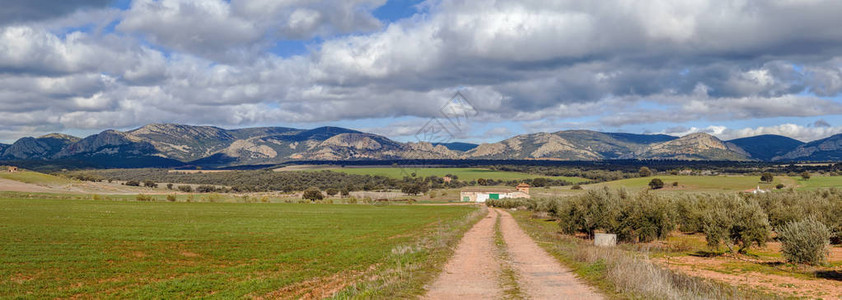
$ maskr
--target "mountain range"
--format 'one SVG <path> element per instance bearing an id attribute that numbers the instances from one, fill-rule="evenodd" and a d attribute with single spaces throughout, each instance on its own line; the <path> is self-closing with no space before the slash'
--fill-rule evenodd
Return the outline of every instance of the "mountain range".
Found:
<path id="1" fill-rule="evenodd" d="M 91 167 L 169 167 L 187 165 L 219 167 L 224 166 L 270 164 L 296 160 L 370 160 L 393 159 L 506 159 L 585 160 L 647 159 L 754 161 L 842 161 L 842 134 L 807 143 L 782 136 L 766 135 L 724 141 L 705 133 L 696 133 L 681 137 L 658 134 L 609 133 L 584 130 L 571 130 L 548 133 L 544 132 L 520 135 L 499 142 L 482 144 L 456 143 L 398 142 L 383 136 L 339 127 L 322 127 L 314 129 L 301 129 L 278 127 L 247 128 L 230 130 L 211 126 L 197 126 L 174 124 L 151 124 L 129 131 L 108 130 L 83 138 L 60 134 L 21 138 L 10 145 L 0 143 L 0 161 L 79 162 Z"/>

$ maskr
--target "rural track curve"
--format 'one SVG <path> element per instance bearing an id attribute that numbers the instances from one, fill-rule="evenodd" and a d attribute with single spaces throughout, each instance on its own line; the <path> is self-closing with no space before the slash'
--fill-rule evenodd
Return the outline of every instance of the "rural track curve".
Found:
<path id="1" fill-rule="evenodd" d="M 496 253 L 495 236 L 495 224 L 499 215 L 500 221 L 500 231 L 505 242 L 510 264 L 516 273 L 517 284 L 522 292 L 522 297 L 532 299 L 603 299 L 594 290 L 577 279 L 572 272 L 541 248 L 522 230 L 511 215 L 504 210 L 490 209 L 488 214 L 464 235 L 455 252 L 436 281 L 428 287 L 428 292 L 422 299 L 500 299 L 504 297 L 500 274 L 503 264 Z"/>

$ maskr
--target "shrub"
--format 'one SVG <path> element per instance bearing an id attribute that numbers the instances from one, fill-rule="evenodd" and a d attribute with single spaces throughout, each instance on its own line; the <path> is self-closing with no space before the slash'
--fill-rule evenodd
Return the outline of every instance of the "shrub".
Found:
<path id="1" fill-rule="evenodd" d="M 148 196 L 143 194 L 139 194 L 136 196 L 136 200 L 139 201 L 147 202 L 155 200 L 150 196 Z"/>
<path id="2" fill-rule="evenodd" d="M 679 185 L 679 183 L 677 182 L 673 182 L 672 185 L 674 187 L 678 187 Z"/>
<path id="3" fill-rule="evenodd" d="M 320 190 L 319 189 L 315 187 L 311 187 L 304 191 L 303 195 L 302 196 L 303 199 L 306 199 L 311 201 L 322 200 L 324 197 Z"/>
<path id="4" fill-rule="evenodd" d="M 784 188 L 785 186 L 784 184 L 780 183 L 776 185 L 776 189 L 780 189 L 779 190 Z"/>
<path id="5" fill-rule="evenodd" d="M 346 187 L 347 188 L 343 188 L 340 193 L 342 197 L 348 197 L 350 194 L 350 189 Z"/>
<path id="6" fill-rule="evenodd" d="M 176 196 L 172 194 L 168 194 L 170 195 L 167 195 L 166 199 L 171 202 L 175 202 L 177 198 L 176 197 Z"/>
<path id="7" fill-rule="evenodd" d="M 811 218 L 796 222 L 790 222 L 778 229 L 778 236 L 782 244 L 782 253 L 788 262 L 796 263 L 815 264 L 825 263 L 829 250 L 829 241 L 831 233 L 829 229 L 822 223 L 811 217 Z"/>
<path id="8" fill-rule="evenodd" d="M 768 183 L 769 183 L 773 182 L 774 178 L 774 177 L 771 173 L 767 172 L 763 172 L 761 176 L 761 181 Z"/>
<path id="9" fill-rule="evenodd" d="M 332 197 L 338 194 L 340 192 L 335 188 L 327 188 L 325 192 L 328 196 Z"/>
<path id="10" fill-rule="evenodd" d="M 140 182 L 134 180 L 130 180 L 124 183 L 126 184 L 124 185 L 129 186 L 140 186 Z"/>
<path id="11" fill-rule="evenodd" d="M 577 184 L 574 185 L 570 188 L 573 190 L 581 190 L 584 189 L 580 186 L 582 185 Z"/>
<path id="12" fill-rule="evenodd" d="M 727 195 L 719 195 L 710 199 L 711 205 L 704 218 L 704 232 L 708 245 L 712 247 L 719 247 L 720 243 L 725 245 L 731 253 L 744 253 L 751 245 L 764 246 L 771 230 L 768 217 L 759 204 L 751 199 L 743 199 Z"/>
<path id="13" fill-rule="evenodd" d="M 168 190 L 172 190 L 173 188 L 173 184 L 171 183 L 167 183 L 167 184 L 166 186 Z"/>
<path id="14" fill-rule="evenodd" d="M 803 180 L 809 180 L 811 178 L 811 174 L 809 172 L 805 171 L 803 172 L 802 172 L 800 176 L 801 176 Z"/>
<path id="15" fill-rule="evenodd" d="M 157 188 L 158 186 L 158 184 L 150 180 L 145 180 L 143 184 L 145 187 L 152 188 Z"/>
<path id="16" fill-rule="evenodd" d="M 640 177 L 647 177 L 651 176 L 653 172 L 647 167 L 644 166 L 639 169 L 639 173 Z"/>
<path id="17" fill-rule="evenodd" d="M 215 192 L 216 190 L 216 188 L 214 186 L 210 185 L 201 185 L 196 188 L 196 190 L 197 192 L 202 193 L 208 193 Z"/>
<path id="18" fill-rule="evenodd" d="M 660 189 L 664 187 L 664 183 L 661 179 L 657 178 L 653 178 L 648 184 L 651 189 Z"/>
<path id="19" fill-rule="evenodd" d="M 179 191 L 184 192 L 185 192 L 189 193 L 193 191 L 192 187 L 188 185 L 181 185 L 177 187 Z"/>
<path id="20" fill-rule="evenodd" d="M 649 242 L 658 239 L 663 239 L 667 238 L 669 233 L 675 228 L 676 213 L 672 203 L 669 199 L 652 194 L 643 192 L 634 197 L 627 202 L 623 203 L 622 211 L 617 222 L 619 226 L 611 230 L 611 232 L 617 233 L 619 239 L 624 241 Z"/>
<path id="21" fill-rule="evenodd" d="M 580 232 L 592 237 L 596 230 L 604 230 L 608 232 L 617 234 L 619 239 L 623 241 L 639 242 L 648 242 L 653 240 L 666 238 L 676 225 L 677 214 L 675 206 L 670 199 L 644 191 L 636 195 L 630 195 L 624 190 L 612 190 L 606 187 L 602 189 L 589 191 L 584 195 L 567 200 L 557 201 L 553 204 L 544 206 L 556 211 L 562 231 L 569 234 Z"/>

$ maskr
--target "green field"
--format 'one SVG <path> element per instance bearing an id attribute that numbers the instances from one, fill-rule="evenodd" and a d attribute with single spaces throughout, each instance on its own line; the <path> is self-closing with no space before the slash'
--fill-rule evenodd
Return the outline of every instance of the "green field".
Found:
<path id="1" fill-rule="evenodd" d="M 361 175 L 378 175 L 393 178 L 400 179 L 414 172 L 418 177 L 437 176 L 442 177 L 448 174 L 458 176 L 458 180 L 469 181 L 476 180 L 480 178 L 498 180 L 521 180 L 542 177 L 563 180 L 573 183 L 588 181 L 586 179 L 577 177 L 547 176 L 516 172 L 498 171 L 480 168 L 414 168 L 410 167 L 404 168 L 397 168 L 386 167 L 382 168 L 336 168 L 320 169 L 350 174 Z"/>
<path id="2" fill-rule="evenodd" d="M 654 176 L 641 178 L 634 178 L 608 182 L 595 185 L 588 188 L 604 186 L 615 187 L 622 187 L 632 189 L 639 189 L 648 188 L 648 183 L 654 178 L 660 178 L 665 184 L 663 191 L 694 191 L 711 192 L 734 191 L 740 191 L 757 188 L 759 185 L 761 189 L 774 189 L 778 183 L 782 183 L 787 187 L 795 187 L 798 183 L 792 178 L 788 177 L 776 176 L 773 183 L 769 184 L 760 182 L 759 176 L 683 176 L 671 175 L 665 176 L 658 175 Z M 673 182 L 678 182 L 679 186 L 675 187 L 671 186 Z"/>
<path id="3" fill-rule="evenodd" d="M 271 298 L 301 296 L 300 290 L 323 285 L 345 286 L 355 277 L 396 265 L 425 265 L 431 259 L 417 241 L 424 237 L 454 230 L 446 224 L 463 220 L 476 208 L 452 206 L 385 206 L 363 205 L 177 203 L 70 200 L 40 200 L 0 198 L 0 276 L 0 298 L 24 297 L 29 298 L 178 298 L 215 296 L 223 298 L 267 296 Z M 395 253 L 401 247 L 413 250 Z"/>
<path id="4" fill-rule="evenodd" d="M 70 184 L 75 181 L 65 178 L 41 173 L 29 171 L 22 171 L 14 173 L 6 172 L 4 168 L 3 170 L 0 170 L 0 178 L 18 181 L 26 183 L 35 184 Z"/>
<path id="5" fill-rule="evenodd" d="M 799 189 L 810 190 L 822 188 L 828 188 L 835 187 L 837 188 L 842 187 L 842 176 L 814 176 L 809 179 L 805 180 L 800 177 L 792 177 L 790 178 L 798 183 Z"/>

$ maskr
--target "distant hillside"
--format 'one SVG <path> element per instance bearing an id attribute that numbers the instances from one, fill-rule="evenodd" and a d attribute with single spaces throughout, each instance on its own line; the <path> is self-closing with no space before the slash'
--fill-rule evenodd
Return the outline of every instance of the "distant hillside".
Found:
<path id="1" fill-rule="evenodd" d="M 709 134 L 697 133 L 682 137 L 575 130 L 520 135 L 499 142 L 482 144 L 456 143 L 433 144 L 422 142 L 401 143 L 383 136 L 340 127 L 323 127 L 312 129 L 300 129 L 280 127 L 243 128 L 230 130 L 211 126 L 196 126 L 176 124 L 151 124 L 129 131 L 108 130 L 83 138 L 59 134 L 22 138 L 10 145 L 0 144 L 0 162 L 27 162 L 31 165 L 110 168 L 115 167 L 166 167 L 189 166 L 226 167 L 249 165 L 273 164 L 298 160 L 382 160 L 405 159 L 490 159 L 497 160 L 530 159 L 581 161 L 636 159 L 679 160 L 728 160 L 799 161 L 842 160 L 842 136 L 835 136 L 806 144 L 785 137 L 767 135 L 724 142 Z"/>
<path id="2" fill-rule="evenodd" d="M 745 150 L 750 156 L 752 158 L 764 161 L 770 161 L 775 157 L 785 155 L 805 143 L 785 136 L 773 135 L 761 135 L 759 136 L 749 137 L 731 140 L 729 142 Z"/>
<path id="3" fill-rule="evenodd" d="M 726 143 L 713 136 L 706 133 L 695 133 L 677 139 L 661 143 L 653 144 L 641 153 L 637 158 L 646 159 L 671 159 L 694 160 L 749 160 L 749 154 L 744 150 L 736 145 L 730 143 Z"/>
<path id="4" fill-rule="evenodd" d="M 838 161 L 842 160 L 842 134 L 838 134 L 827 138 L 814 141 L 800 145 L 788 153 L 772 158 L 773 161 Z"/>

